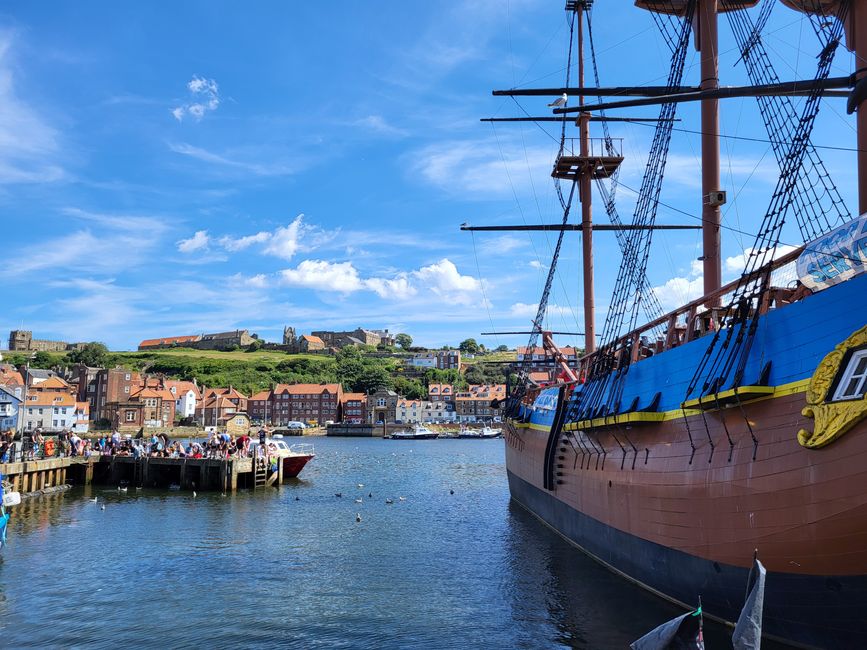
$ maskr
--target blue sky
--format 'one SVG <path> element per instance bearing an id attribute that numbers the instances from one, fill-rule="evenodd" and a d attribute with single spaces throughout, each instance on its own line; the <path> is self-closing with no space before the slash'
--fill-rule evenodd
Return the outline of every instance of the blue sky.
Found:
<path id="1" fill-rule="evenodd" d="M 285 324 L 300 330 L 369 327 L 408 332 L 422 345 L 455 344 L 482 331 L 529 327 L 554 242 L 545 235 L 461 233 L 460 223 L 551 223 L 560 217 L 549 174 L 557 142 L 536 125 L 482 125 L 479 117 L 521 115 L 513 100 L 490 96 L 492 88 L 563 85 L 567 30 L 561 2 L 468 0 L 431 3 L 159 3 L 24 3 L 0 15 L 0 199 L 4 262 L 0 269 L 5 298 L 0 333 L 23 326 L 39 337 L 103 341 L 116 349 L 130 349 L 143 339 L 244 327 L 277 341 Z M 603 84 L 663 84 L 668 60 L 651 17 L 629 3 L 616 10 L 597 2 L 594 25 Z M 722 144 L 726 226 L 752 233 L 768 203 L 777 170 L 767 144 L 728 140 Z M 699 233 L 659 234 L 649 274 L 667 307 L 696 294 Z M 665 203 L 694 217 L 662 207 L 659 222 L 692 223 L 700 211 L 697 135 L 675 132 L 663 196 Z M 818 47 L 810 25 L 781 6 L 774 11 L 765 39 L 781 79 L 810 78 Z M 579 237 L 572 234 L 552 296 L 549 326 L 574 330 L 580 321 Z M 626 138 L 620 213 L 628 220 L 653 129 L 637 126 L 612 126 L 613 135 Z M 854 147 L 854 121 L 845 114 L 845 99 L 825 100 L 813 142 Z M 725 101 L 722 132 L 765 139 L 753 99 Z M 617 250 L 611 233 L 596 236 L 600 323 L 616 270 Z M 821 154 L 854 212 L 854 154 L 822 149 Z M 744 82 L 726 22 L 721 20 L 722 84 Z M 750 235 L 725 233 L 726 275 L 732 278 Z M 532 115 L 545 115 L 548 98 L 521 98 L 521 106 Z M 831 75 L 850 74 L 853 56 L 841 50 Z M 681 129 L 697 129 L 695 108 L 683 107 Z M 697 83 L 698 57 L 689 53 L 686 83 Z M 521 344 L 523 337 L 487 337 L 487 344 Z M 635 109 L 630 115 L 653 115 L 654 109 Z M 797 231 L 788 231 L 784 239 L 798 244 Z"/>

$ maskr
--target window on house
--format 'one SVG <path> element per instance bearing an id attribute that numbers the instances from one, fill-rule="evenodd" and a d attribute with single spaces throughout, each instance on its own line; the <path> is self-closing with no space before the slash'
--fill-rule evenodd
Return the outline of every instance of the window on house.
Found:
<path id="1" fill-rule="evenodd" d="M 861 399 L 867 391 L 867 349 L 854 353 L 840 381 L 834 394 L 834 400 L 842 400 Z"/>
<path id="2" fill-rule="evenodd" d="M 386 400 L 383 398 L 379 398 L 377 401 L 377 406 L 380 407 L 385 407 L 386 405 Z"/>
<path id="3" fill-rule="evenodd" d="M 135 420 L 135 412 L 133 411 L 126 411 L 125 414 L 125 420 L 128 422 L 134 422 Z"/>
<path id="4" fill-rule="evenodd" d="M 124 388 L 124 392 L 127 394 L 129 394 L 130 389 L 129 386 L 125 386 Z"/>
<path id="5" fill-rule="evenodd" d="M 126 374 L 125 376 L 125 380 L 128 381 L 130 380 L 130 374 Z"/>

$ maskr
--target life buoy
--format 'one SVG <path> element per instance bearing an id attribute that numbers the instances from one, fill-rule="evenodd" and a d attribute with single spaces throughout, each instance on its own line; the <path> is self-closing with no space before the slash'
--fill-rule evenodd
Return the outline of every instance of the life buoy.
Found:
<path id="1" fill-rule="evenodd" d="M 50 438 L 45 441 L 44 446 L 44 455 L 47 457 L 54 457 L 55 445 L 54 439 Z"/>

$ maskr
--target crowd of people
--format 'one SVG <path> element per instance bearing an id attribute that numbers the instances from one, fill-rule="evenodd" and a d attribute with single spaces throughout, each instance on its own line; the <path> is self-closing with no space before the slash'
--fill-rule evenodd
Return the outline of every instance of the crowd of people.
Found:
<path id="1" fill-rule="evenodd" d="M 226 432 L 211 432 L 206 440 L 200 442 L 192 439 L 184 443 L 178 440 L 171 440 L 163 433 L 154 433 L 147 437 L 142 430 L 137 437 L 123 436 L 117 431 L 90 439 L 84 439 L 74 432 L 61 432 L 55 437 L 45 436 L 38 430 L 23 438 L 21 449 L 22 460 L 74 456 L 112 455 L 142 457 L 227 459 L 225 458 L 248 458 L 255 454 L 262 458 L 273 455 L 276 450 L 273 444 L 266 445 L 266 433 L 263 429 L 259 434 L 259 442 L 255 441 L 246 433 L 236 437 Z M 11 462 L 15 460 L 14 432 L 0 433 L 0 462 Z"/>

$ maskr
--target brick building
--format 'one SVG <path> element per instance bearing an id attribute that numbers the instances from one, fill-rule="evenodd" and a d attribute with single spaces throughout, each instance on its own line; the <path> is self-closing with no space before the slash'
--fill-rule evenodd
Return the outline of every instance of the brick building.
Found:
<path id="1" fill-rule="evenodd" d="M 291 421 L 298 421 L 322 425 L 329 421 L 337 423 L 340 419 L 340 406 L 343 395 L 342 385 L 335 383 L 323 383 L 321 384 L 278 384 L 272 392 L 271 401 L 271 422 L 276 425 L 283 425 Z"/>
<path id="2" fill-rule="evenodd" d="M 516 367 L 522 367 L 526 360 L 529 365 L 529 372 L 545 372 L 552 373 L 555 369 L 555 359 L 542 347 L 536 347 L 532 350 L 525 346 L 517 347 L 517 352 Z M 559 349 L 566 358 L 568 367 L 578 370 L 578 355 L 577 350 L 573 347 L 565 347 Z"/>
<path id="3" fill-rule="evenodd" d="M 239 400 L 233 400 L 229 396 L 213 392 L 207 393 L 206 391 L 206 395 L 197 407 L 196 412 L 196 421 L 204 427 L 209 428 L 218 427 L 234 414 L 246 412 L 247 405 L 247 401 L 244 400 L 244 410 L 241 410 L 238 405 Z"/>
<path id="4" fill-rule="evenodd" d="M 248 400 L 248 405 L 247 412 L 253 422 L 258 423 L 271 424 L 271 415 L 273 411 L 272 402 L 272 391 L 270 390 L 261 391 L 250 396 Z"/>
<path id="5" fill-rule="evenodd" d="M 142 383 L 141 374 L 118 367 L 113 369 L 94 369 L 78 364 L 73 371 L 73 376 L 77 378 L 77 401 L 89 402 L 89 411 L 91 419 L 96 421 L 107 420 L 112 423 L 116 410 L 107 411 L 107 406 L 111 403 L 122 403 L 127 401 L 133 393 L 141 387 Z"/>
<path id="6" fill-rule="evenodd" d="M 443 402 L 454 403 L 455 399 L 455 392 L 453 386 L 450 384 L 445 384 L 433 383 L 428 386 L 428 399 L 433 402 Z"/>
<path id="7" fill-rule="evenodd" d="M 174 422 L 175 408 L 175 396 L 165 388 L 155 388 L 144 386 L 138 387 L 126 398 L 115 401 L 107 402 L 103 410 L 105 418 L 111 422 L 112 427 L 120 430 L 172 426 Z"/>
<path id="8" fill-rule="evenodd" d="M 363 424 L 367 422 L 367 396 L 363 393 L 344 393 L 341 405 L 341 421 L 345 423 L 354 424 Z"/>
<path id="9" fill-rule="evenodd" d="M 458 422 L 464 422 L 489 421 L 500 414 L 500 410 L 492 406 L 492 401 L 505 399 L 506 393 L 505 384 L 497 384 L 493 385 L 470 385 L 467 391 L 458 392 L 455 397 L 455 409 Z"/>

